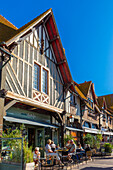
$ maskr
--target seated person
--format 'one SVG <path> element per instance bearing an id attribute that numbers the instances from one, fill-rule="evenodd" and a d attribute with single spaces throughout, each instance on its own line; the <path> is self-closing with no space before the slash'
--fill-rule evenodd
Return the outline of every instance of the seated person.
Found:
<path id="1" fill-rule="evenodd" d="M 80 149 L 80 151 L 84 151 L 84 150 L 81 145 L 80 143 L 78 146 L 78 149 Z"/>
<path id="2" fill-rule="evenodd" d="M 56 158 L 59 163 L 59 164 L 63 165 L 61 161 L 60 162 L 60 158 L 57 153 L 54 153 L 51 148 L 51 141 L 52 140 L 48 139 L 45 149 L 46 149 L 46 152 L 47 156 L 51 156 L 56 157 Z"/>
<path id="3" fill-rule="evenodd" d="M 73 140 L 70 140 L 70 144 L 71 146 L 70 150 L 68 154 L 68 158 L 70 159 L 72 155 L 75 155 L 76 153 L 76 145 Z"/>
<path id="4" fill-rule="evenodd" d="M 87 144 L 87 148 L 86 146 L 85 152 L 90 151 L 91 151 L 90 144 Z"/>
<path id="5" fill-rule="evenodd" d="M 40 160 L 40 156 L 39 147 L 36 147 L 33 153 L 33 161 L 35 162 L 35 166 L 38 164 Z"/>
<path id="6" fill-rule="evenodd" d="M 71 147 L 70 140 L 68 140 L 66 146 L 67 149 L 70 149 Z"/>
<path id="7" fill-rule="evenodd" d="M 55 146 L 54 141 L 51 141 L 51 148 L 54 153 L 56 149 L 56 144 Z"/>
<path id="8" fill-rule="evenodd" d="M 87 153 L 87 151 L 91 151 L 90 144 L 87 144 L 87 146 L 85 150 L 85 153 Z M 88 159 L 92 160 L 91 159 L 91 155 L 88 155 Z M 86 154 L 86 156 L 87 156 L 87 155 Z"/>
<path id="9" fill-rule="evenodd" d="M 82 147 L 80 143 L 79 143 L 77 148 L 76 151 L 77 152 L 78 152 L 76 156 L 77 156 L 79 160 L 82 158 L 83 158 L 83 156 L 85 153 L 85 151 Z"/>

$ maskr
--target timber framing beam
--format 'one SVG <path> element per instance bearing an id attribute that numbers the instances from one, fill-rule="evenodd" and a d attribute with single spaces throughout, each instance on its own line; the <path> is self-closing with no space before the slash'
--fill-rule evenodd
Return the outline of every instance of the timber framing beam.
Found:
<path id="1" fill-rule="evenodd" d="M 11 101 L 7 104 L 5 105 L 4 110 L 6 111 L 7 110 L 17 102 L 17 100 L 13 100 Z"/>
<path id="2" fill-rule="evenodd" d="M 54 38 L 50 40 L 49 41 L 50 44 L 56 40 L 60 38 L 59 37 L 57 34 L 55 37 L 54 35 Z"/>
<path id="3" fill-rule="evenodd" d="M 67 91 L 73 83 L 71 81 L 70 83 L 66 83 L 64 86 L 64 91 Z"/>
<path id="4" fill-rule="evenodd" d="M 47 24 L 46 23 L 52 15 L 52 13 L 50 13 L 46 18 L 43 23 L 43 24 Z"/>
<path id="5" fill-rule="evenodd" d="M 44 51 L 45 53 L 50 47 L 51 46 L 47 47 Z"/>
<path id="6" fill-rule="evenodd" d="M 62 123 L 63 126 L 63 120 L 60 114 L 61 113 L 56 112 L 58 115 Z"/>
<path id="7" fill-rule="evenodd" d="M 57 63 L 57 66 L 62 65 L 60 64 L 66 63 L 66 59 L 62 60 L 61 62 Z"/>

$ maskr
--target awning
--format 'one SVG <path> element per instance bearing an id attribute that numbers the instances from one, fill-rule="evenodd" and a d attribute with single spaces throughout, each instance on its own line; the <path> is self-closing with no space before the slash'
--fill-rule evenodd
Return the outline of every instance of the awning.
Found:
<path id="1" fill-rule="evenodd" d="M 66 129 L 73 131 L 81 131 L 82 132 L 84 130 L 75 128 L 70 127 L 66 127 Z"/>
<path id="2" fill-rule="evenodd" d="M 88 128 L 90 129 L 84 129 L 84 132 L 97 134 L 101 134 L 101 131 L 100 131 L 96 129 Z"/>
<path id="3" fill-rule="evenodd" d="M 111 135 L 111 132 L 103 132 L 104 135 Z"/>
<path id="4" fill-rule="evenodd" d="M 84 132 L 90 133 L 99 134 L 109 135 L 113 135 L 113 132 L 111 132 L 99 131 L 100 130 L 90 128 L 89 130 L 89 128 L 85 129 L 84 127 Z"/>
<path id="5" fill-rule="evenodd" d="M 113 133 L 111 132 L 104 132 L 101 134 L 108 135 L 113 135 Z"/>
<path id="6" fill-rule="evenodd" d="M 113 136 L 113 132 L 109 132 L 111 133 L 109 134 Z"/>
<path id="7" fill-rule="evenodd" d="M 57 128 L 59 127 L 49 124 L 42 123 L 40 122 L 34 121 L 23 119 L 17 118 L 6 116 L 2 117 L 6 120 L 4 121 L 14 122 L 24 124 L 28 124 L 36 126 L 48 127 L 53 128 Z"/>

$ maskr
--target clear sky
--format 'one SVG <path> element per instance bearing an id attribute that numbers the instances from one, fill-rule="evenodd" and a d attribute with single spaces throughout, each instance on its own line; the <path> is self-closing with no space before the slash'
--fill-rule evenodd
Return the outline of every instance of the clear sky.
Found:
<path id="1" fill-rule="evenodd" d="M 63 46 L 65 48 L 66 54 L 70 70 L 73 78 L 77 83 L 81 83 L 85 81 L 92 81 L 95 85 L 95 91 L 97 96 L 113 93 L 113 0 L 31 0 L 33 1 L 26 0 L 22 0 L 16 1 L 12 0 L 0 1 L 0 14 L 2 15 L 16 26 L 19 28 L 28 22 L 48 9 L 52 8 L 60 35 Z"/>

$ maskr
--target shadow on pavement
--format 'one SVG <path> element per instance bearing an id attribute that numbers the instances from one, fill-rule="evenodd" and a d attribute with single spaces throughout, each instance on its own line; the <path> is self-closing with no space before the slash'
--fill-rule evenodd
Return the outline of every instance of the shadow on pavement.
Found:
<path id="1" fill-rule="evenodd" d="M 107 168 L 95 167 L 88 167 L 80 169 L 83 170 L 113 170 L 113 167 L 107 167 L 109 168 L 105 167 Z"/>
<path id="2" fill-rule="evenodd" d="M 113 157 L 102 157 L 96 158 L 95 156 L 95 159 L 113 159 Z"/>

